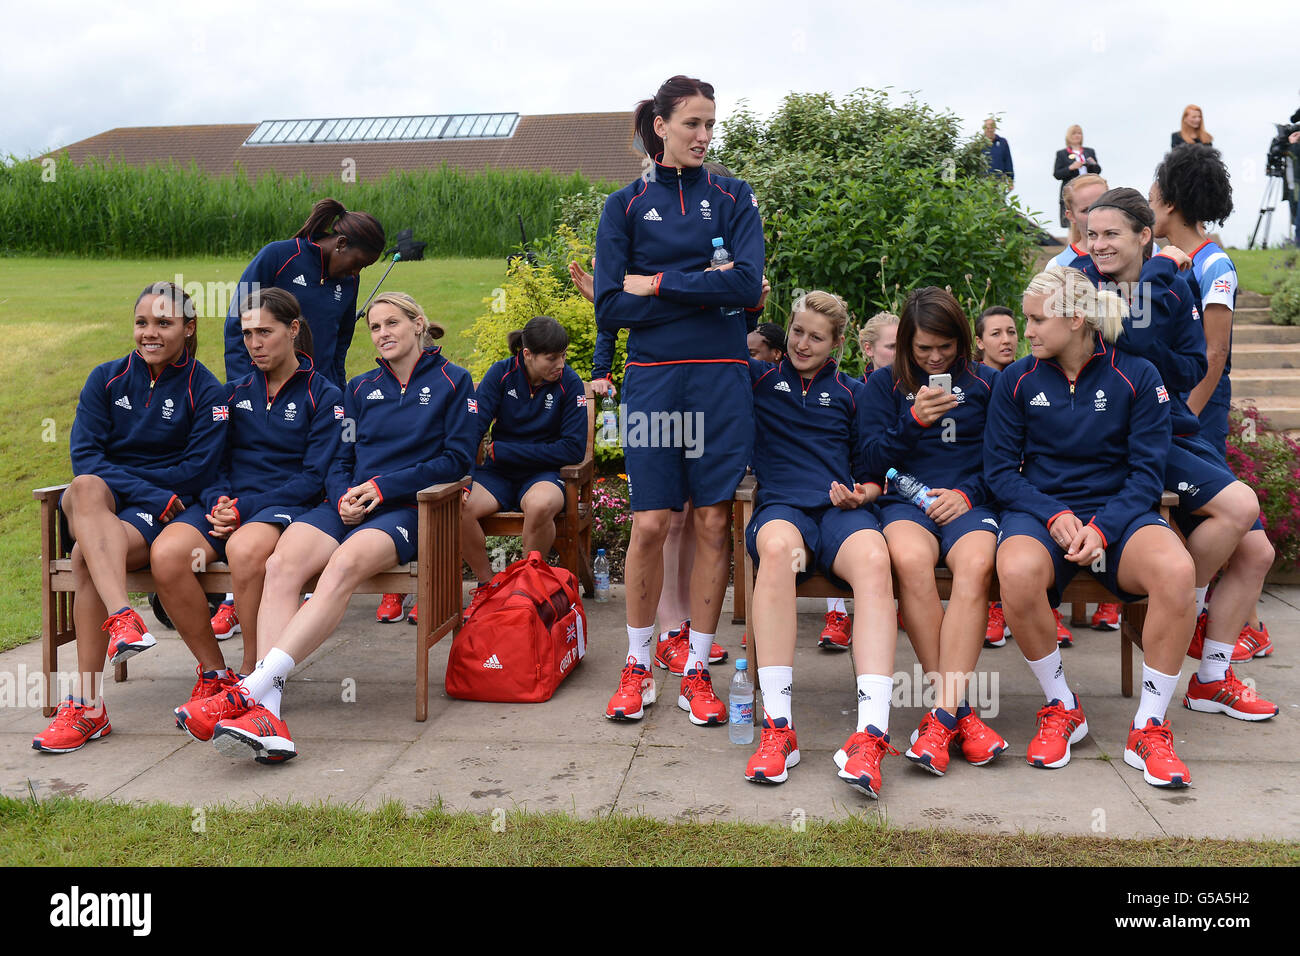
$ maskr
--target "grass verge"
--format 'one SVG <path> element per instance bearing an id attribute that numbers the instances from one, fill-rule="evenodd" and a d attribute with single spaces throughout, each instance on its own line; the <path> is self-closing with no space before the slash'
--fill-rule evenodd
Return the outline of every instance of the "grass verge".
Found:
<path id="1" fill-rule="evenodd" d="M 1240 288 L 1269 296 L 1275 291 L 1277 283 L 1290 271 L 1296 269 L 1300 253 L 1295 249 L 1260 249 L 1254 250 L 1230 249 L 1227 252 L 1237 270 Z"/>

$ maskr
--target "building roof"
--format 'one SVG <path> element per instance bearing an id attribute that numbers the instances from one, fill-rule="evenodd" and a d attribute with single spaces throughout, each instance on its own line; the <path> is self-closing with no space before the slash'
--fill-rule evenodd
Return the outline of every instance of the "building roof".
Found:
<path id="1" fill-rule="evenodd" d="M 316 178 L 338 176 L 346 160 L 353 160 L 358 181 L 378 180 L 394 169 L 430 168 L 445 164 L 474 172 L 483 168 L 548 170 L 567 175 L 577 171 L 593 181 L 629 182 L 641 174 L 641 159 L 631 146 L 631 119 L 629 113 L 575 113 L 521 116 L 511 137 L 390 142 L 315 143 L 296 145 L 243 145 L 259 124 L 132 127 L 113 129 L 54 151 L 67 154 L 74 163 L 116 157 L 135 166 L 172 160 L 185 167 L 192 163 L 214 175 L 233 173 L 237 163 L 253 178 L 273 169 L 290 176 L 303 173 Z"/>

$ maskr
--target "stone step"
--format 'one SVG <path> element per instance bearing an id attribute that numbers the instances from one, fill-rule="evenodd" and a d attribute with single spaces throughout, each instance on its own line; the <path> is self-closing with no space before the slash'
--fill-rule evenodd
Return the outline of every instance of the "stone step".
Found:
<path id="1" fill-rule="evenodd" d="M 1300 429 L 1300 399 L 1291 397 L 1271 397 L 1251 400 L 1261 414 L 1266 419 L 1271 430 L 1276 431 L 1289 431 Z M 1235 393 L 1234 386 L 1234 404 L 1238 404 L 1242 401 Z"/>
<path id="2" fill-rule="evenodd" d="M 1232 351 L 1232 367 L 1235 372 L 1239 370 L 1300 369 L 1300 344 L 1242 344 L 1235 341 Z"/>
<path id="3" fill-rule="evenodd" d="M 1239 371 L 1235 370 L 1230 374 L 1234 399 L 1260 399 L 1268 397 L 1294 397 L 1300 400 L 1300 368 L 1294 369 L 1253 369 Z"/>
<path id="4" fill-rule="evenodd" d="M 1273 325 L 1255 321 L 1240 322 L 1234 320 L 1232 331 L 1233 348 L 1243 345 L 1264 344 L 1300 344 L 1300 326 Z M 1234 317 L 1242 315 L 1240 309 Z"/>
<path id="5" fill-rule="evenodd" d="M 1236 304 L 1238 312 L 1244 309 L 1248 309 L 1261 308 L 1265 309 L 1269 307 L 1270 297 L 1251 291 L 1238 289 Z"/>

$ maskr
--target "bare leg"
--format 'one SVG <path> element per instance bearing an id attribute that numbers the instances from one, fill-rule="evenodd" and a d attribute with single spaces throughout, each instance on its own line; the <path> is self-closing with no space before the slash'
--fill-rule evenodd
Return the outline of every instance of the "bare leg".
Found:
<path id="1" fill-rule="evenodd" d="M 237 612 L 241 619 L 243 650 L 239 673 L 249 674 L 257 663 L 258 621 L 266 574 L 266 563 L 280 540 L 282 529 L 274 524 L 256 522 L 240 527 L 230 536 L 226 548 Z"/>
<path id="2" fill-rule="evenodd" d="M 100 697 L 102 674 L 105 668 L 108 637 L 102 626 L 110 613 L 93 580 L 78 540 L 72 550 L 74 593 L 73 623 L 76 636 L 78 670 L 72 693 L 92 704 Z M 114 516 L 115 527 L 110 527 L 109 534 L 116 534 L 124 540 L 124 565 L 118 572 L 123 603 L 112 606 L 114 611 L 125 606 L 125 573 L 127 569 L 144 566 L 148 559 L 148 547 L 138 530 Z"/>
<path id="3" fill-rule="evenodd" d="M 653 627 L 655 610 L 659 600 L 663 579 L 663 543 L 667 534 L 670 511 L 666 509 L 633 512 L 633 524 L 625 564 L 625 589 L 628 627 Z"/>
<path id="4" fill-rule="evenodd" d="M 339 544 L 333 537 L 311 525 L 295 522 L 281 536 L 274 551 L 265 564 L 265 579 L 257 624 L 260 645 L 257 649 L 257 660 L 263 659 L 273 646 L 278 646 L 278 639 L 298 610 L 303 587 L 311 577 L 325 567 Z"/>
<path id="5" fill-rule="evenodd" d="M 657 609 L 657 618 L 661 630 L 670 630 L 679 626 L 690 615 L 690 576 L 693 564 L 694 534 L 689 522 L 689 502 L 682 512 L 670 512 L 669 526 L 663 549 L 663 586 Z M 682 557 L 688 556 L 684 563 Z"/>
<path id="6" fill-rule="evenodd" d="M 939 545 L 933 534 L 915 521 L 899 520 L 886 526 L 883 532 L 888 544 L 890 561 L 896 572 L 899 590 L 899 608 L 906 623 L 906 631 L 928 681 L 934 681 L 939 667 L 939 642 L 944 613 L 938 594 L 934 571 L 939 555 Z"/>
<path id="7" fill-rule="evenodd" d="M 524 515 L 524 524 L 522 543 L 525 554 L 536 551 L 545 559 L 553 546 L 556 535 L 555 518 L 564 508 L 565 502 L 563 489 L 548 481 L 541 481 L 531 486 L 521 499 L 521 509 Z"/>
<path id="8" fill-rule="evenodd" d="M 852 652 L 855 674 L 893 675 L 897 632 L 892 590 L 890 552 L 885 538 L 875 530 L 861 530 L 852 534 L 841 547 L 832 565 L 833 572 L 852 587 L 854 603 Z"/>
<path id="9" fill-rule="evenodd" d="M 1148 611 L 1142 635 L 1143 656 L 1148 666 L 1164 674 L 1175 675 L 1179 673 L 1194 630 L 1196 613 L 1193 597 L 1195 570 L 1193 560 L 1171 529 L 1157 524 L 1140 528 L 1128 541 L 1121 557 L 1116 580 L 1120 588 L 1131 593 L 1148 595 Z M 1232 640 L 1240 629 L 1238 624 Z"/>
<path id="10" fill-rule="evenodd" d="M 805 544 L 797 526 L 780 519 L 767 522 L 758 530 L 757 545 L 760 559 L 756 575 L 753 605 L 754 650 L 758 668 L 772 666 L 793 666 L 797 629 L 796 594 L 796 569 L 808 565 Z"/>
<path id="11" fill-rule="evenodd" d="M 213 631 L 207 598 L 194 572 L 216 559 L 216 552 L 202 532 L 187 524 L 170 524 L 158 537 L 150 550 L 150 563 L 157 592 L 179 635 L 188 647 L 203 671 L 225 670 L 224 657 Z"/>
<path id="12" fill-rule="evenodd" d="M 139 563 L 128 563 L 129 541 L 122 528 L 131 528 L 117 517 L 113 495 L 104 481 L 96 475 L 81 475 L 74 478 L 63 495 L 60 506 L 67 520 L 68 526 L 79 547 L 90 580 L 106 608 L 115 611 L 129 604 L 125 583 L 125 572 L 128 567 L 138 567 L 147 561 L 147 548 L 145 559 Z M 143 545 L 143 538 L 135 531 L 136 539 Z"/>
<path id="13" fill-rule="evenodd" d="M 693 519 L 696 543 L 696 553 L 691 582 L 691 610 L 692 630 L 707 634 L 716 633 L 729 575 L 731 501 L 695 508 Z"/>
<path id="14" fill-rule="evenodd" d="M 973 672 L 982 649 L 987 618 L 988 592 L 993 572 L 996 538 L 991 532 L 979 531 L 965 534 L 951 547 L 945 560 L 953 575 L 951 596 L 944 614 L 939 640 L 939 672 L 941 676 L 937 704 L 952 715 L 965 697 L 967 675 Z"/>
<path id="15" fill-rule="evenodd" d="M 996 565 L 1005 617 L 1025 658 L 1031 661 L 1041 660 L 1056 650 L 1056 626 L 1047 593 L 1054 581 L 1054 568 L 1050 554 L 1040 541 L 1027 535 L 1014 535 L 1003 540 L 996 550 Z"/>
<path id="16" fill-rule="evenodd" d="M 1205 587 L 1217 571 L 1246 544 L 1245 537 L 1258 515 L 1258 502 L 1253 490 L 1240 481 L 1225 488 L 1195 514 L 1208 516 L 1188 537 L 1187 548 L 1195 561 L 1196 587 Z M 1265 551 L 1249 543 L 1235 570 L 1230 565 L 1215 589 L 1206 638 L 1234 646 L 1243 624 L 1253 612 L 1252 603 L 1268 569 L 1259 570 Z"/>
<path id="17" fill-rule="evenodd" d="M 486 547 L 486 538 L 479 521 L 501 509 L 497 500 L 483 485 L 476 483 L 472 486 L 469 496 L 462 501 L 461 518 L 461 555 L 478 582 L 488 582 L 493 575 Z"/>

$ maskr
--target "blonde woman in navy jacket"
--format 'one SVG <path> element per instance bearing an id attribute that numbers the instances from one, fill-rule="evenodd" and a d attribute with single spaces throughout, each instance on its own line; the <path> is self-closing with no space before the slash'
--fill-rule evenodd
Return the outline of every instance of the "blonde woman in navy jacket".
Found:
<path id="1" fill-rule="evenodd" d="M 996 563 L 1005 617 L 1048 702 L 1038 713 L 1038 730 L 1025 751 L 1031 766 L 1056 769 L 1069 763 L 1072 746 L 1089 733 L 1083 707 L 1067 681 L 1051 612 L 1074 574 L 1086 566 L 1109 591 L 1126 600 L 1145 594 L 1150 604 L 1142 636 L 1144 658 L 1141 700 L 1126 740 L 1125 763 L 1143 770 L 1146 782 L 1159 787 L 1186 787 L 1191 775 L 1175 752 L 1167 713 L 1194 621 L 1192 558 L 1158 512 L 1171 434 L 1171 396 L 1152 363 L 1113 347 L 1128 309 L 1113 292 L 1096 290 L 1080 270 L 1053 265 L 1030 282 L 1022 303 L 1031 353 L 999 373 L 989 409 L 985 438 L 985 479 L 1003 508 Z"/>
<path id="2" fill-rule="evenodd" d="M 326 481 L 327 501 L 291 523 L 268 561 L 259 620 L 260 659 L 254 672 L 233 689 L 176 709 L 178 721 L 196 740 L 212 739 L 219 752 L 231 756 L 251 756 L 265 764 L 295 757 L 297 750 L 279 713 L 281 691 L 291 670 L 324 642 L 341 620 L 354 587 L 376 573 L 414 558 L 417 550 L 416 492 L 432 483 L 461 480 L 471 468 L 478 429 L 477 405 L 469 372 L 448 362 L 436 347 L 424 347 L 426 336 L 440 337 L 442 329 L 430 322 L 418 304 L 404 293 L 385 293 L 374 299 L 365 319 L 379 355 L 378 370 L 352 378 L 344 394 L 345 414 L 342 452 Z M 317 572 L 321 574 L 311 598 L 300 606 L 299 598 L 306 581 Z"/>
<path id="3" fill-rule="evenodd" d="M 867 381 L 863 427 L 864 455 L 870 479 L 882 485 L 888 468 L 909 474 L 931 489 L 924 509 L 891 486 L 876 504 L 899 583 L 899 609 L 922 667 L 935 685 L 937 705 L 926 713 L 906 756 L 937 776 L 947 772 L 949 745 L 959 742 L 964 758 L 974 765 L 986 765 L 1007 747 L 1006 741 L 979 718 L 966 701 L 966 676 L 973 672 L 983 645 L 998 523 L 983 476 L 983 444 L 985 419 L 995 371 L 973 362 L 970 323 L 952 294 L 929 286 L 910 293 L 901 312 L 892 373 L 874 373 Z M 933 568 L 942 560 L 953 575 L 952 594 L 945 610 L 939 599 Z M 951 387 L 947 393 L 928 384 L 931 375 L 949 374 Z"/>
<path id="4" fill-rule="evenodd" d="M 141 618 L 128 604 L 126 572 L 147 565 L 150 546 L 167 523 L 193 505 L 221 455 L 228 413 L 223 386 L 194 357 L 196 338 L 195 308 L 189 297 L 173 283 L 159 282 L 148 287 L 138 296 L 134 311 L 135 350 L 123 358 L 95 367 L 82 390 L 69 440 L 74 478 L 59 503 L 66 533 L 76 539 L 71 554 L 75 593 L 73 623 L 77 639 L 78 675 L 72 696 L 62 703 L 52 724 L 32 741 L 34 750 L 67 753 L 112 732 L 98 688 L 107 653 L 115 664 L 156 644 Z"/>
<path id="5" fill-rule="evenodd" d="M 311 332 L 293 295 L 273 287 L 246 297 L 241 313 L 244 340 L 255 370 L 226 389 L 231 418 L 222 464 L 202 496 L 202 506 L 189 509 L 165 529 L 151 549 L 150 563 L 159 596 L 178 632 L 198 661 L 198 681 L 189 699 L 202 699 L 238 681 L 227 669 L 209 617 L 207 599 L 194 574 L 197 554 L 205 564 L 220 560 L 229 564 L 243 627 L 243 656 L 239 674 L 251 673 L 258 659 L 256 626 L 267 561 L 285 528 L 323 500 L 325 478 L 339 452 L 343 400 L 341 391 L 313 368 Z"/>

